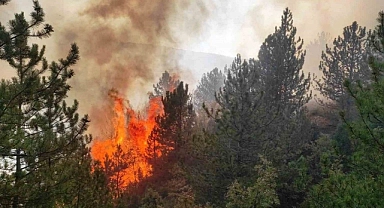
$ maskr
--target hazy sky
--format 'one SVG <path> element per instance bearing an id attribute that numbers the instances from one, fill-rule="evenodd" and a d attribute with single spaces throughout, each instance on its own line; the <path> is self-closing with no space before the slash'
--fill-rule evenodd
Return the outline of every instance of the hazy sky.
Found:
<path id="1" fill-rule="evenodd" d="M 314 40 L 321 31 L 330 33 L 332 39 L 342 34 L 343 28 L 355 21 L 369 29 L 376 25 L 376 18 L 379 10 L 384 10 L 384 0 L 193 0 L 107 0 L 39 0 L 46 13 L 46 21 L 52 25 L 55 31 L 51 38 L 36 41 L 47 46 L 46 55 L 50 61 L 66 56 L 72 42 L 76 42 L 80 48 L 81 61 L 74 67 L 75 77 L 71 81 L 72 89 L 69 95 L 80 100 L 82 112 L 92 113 L 93 108 L 106 100 L 108 90 L 114 87 L 136 104 L 147 99 L 146 94 L 157 81 L 164 70 L 179 73 L 181 78 L 195 85 L 202 74 L 213 68 L 212 63 L 218 63 L 206 59 L 196 60 L 156 46 L 164 46 L 192 51 L 219 54 L 234 58 L 238 52 L 245 58 L 257 57 L 259 47 L 265 38 L 279 25 L 282 12 L 287 6 L 293 12 L 294 24 L 297 28 L 297 35 L 301 36 L 306 44 Z M 0 7 L 0 22 L 4 25 L 17 12 L 23 11 L 28 15 L 32 10 L 32 0 L 12 0 L 10 4 Z M 5 62 L 0 62 L 0 77 L 8 78 L 12 75 Z M 319 59 L 309 58 L 313 63 L 307 64 L 309 71 L 317 69 Z"/>
<path id="2" fill-rule="evenodd" d="M 190 38 L 184 39 L 177 45 L 179 48 L 201 52 L 214 53 L 234 57 L 238 52 L 248 57 L 253 57 L 257 56 L 258 48 L 267 35 L 273 32 L 275 27 L 280 23 L 280 18 L 285 7 L 289 7 L 292 11 L 294 16 L 294 23 L 298 30 L 298 34 L 303 37 L 307 43 L 320 32 L 324 31 L 329 32 L 334 36 L 340 34 L 343 27 L 350 25 L 355 19 L 361 25 L 370 27 L 375 24 L 375 19 L 379 10 L 384 8 L 384 1 L 380 0 L 267 0 L 211 0 L 209 1 L 204 1 L 208 12 L 207 17 L 201 22 L 203 29 L 197 34 L 191 34 Z M 57 33 L 53 36 L 60 36 L 60 32 L 61 26 L 71 22 L 73 23 L 90 3 L 93 0 L 40 0 L 41 3 L 47 15 L 47 21 L 53 25 Z M 0 7 L 0 18 L 1 22 L 12 17 L 14 12 L 24 11 L 31 12 L 31 0 L 13 0 L 10 5 Z M 120 24 L 118 19 L 114 19 L 110 24 Z M 195 13 L 191 16 L 199 16 L 199 13 Z M 174 25 L 178 27 L 179 19 Z M 143 6 L 138 3 L 138 7 Z M 89 24 L 84 22 L 81 24 Z M 168 24 L 172 25 L 172 21 Z M 165 43 L 162 45 L 170 45 Z M 184 12 L 191 12 L 187 10 Z"/>

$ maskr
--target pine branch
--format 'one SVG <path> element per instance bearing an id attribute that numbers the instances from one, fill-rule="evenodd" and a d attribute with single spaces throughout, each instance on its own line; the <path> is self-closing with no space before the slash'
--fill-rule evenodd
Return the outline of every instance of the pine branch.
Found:
<path id="1" fill-rule="evenodd" d="M 3 5 L 9 4 L 8 3 L 12 0 L 0 0 L 0 6 Z"/>

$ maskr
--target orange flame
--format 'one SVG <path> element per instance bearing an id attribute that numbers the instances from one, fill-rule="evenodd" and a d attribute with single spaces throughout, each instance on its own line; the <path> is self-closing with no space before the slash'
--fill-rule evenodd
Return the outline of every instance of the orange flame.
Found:
<path id="1" fill-rule="evenodd" d="M 151 168 L 146 159 L 145 154 L 147 146 L 147 139 L 155 125 L 155 120 L 156 116 L 162 113 L 162 108 L 161 97 L 154 97 L 149 100 L 149 104 L 144 115 L 143 116 L 137 113 L 132 109 L 125 106 L 122 98 L 113 94 L 115 105 L 114 104 L 115 117 L 113 121 L 114 129 L 114 134 L 112 137 L 105 140 L 100 140 L 94 141 L 91 152 L 93 159 L 100 161 L 103 168 L 106 160 L 106 154 L 108 158 L 112 158 L 114 153 L 119 145 L 124 153 L 128 153 L 130 161 L 129 166 L 123 171 L 122 178 L 122 186 L 126 186 L 130 183 L 140 180 L 140 175 L 144 177 L 149 176 Z"/>

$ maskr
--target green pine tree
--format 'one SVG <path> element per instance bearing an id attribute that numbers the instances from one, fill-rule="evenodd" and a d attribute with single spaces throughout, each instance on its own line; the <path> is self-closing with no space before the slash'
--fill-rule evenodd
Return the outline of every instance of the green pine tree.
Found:
<path id="1" fill-rule="evenodd" d="M 217 100 L 219 108 L 215 117 L 218 130 L 216 132 L 226 158 L 226 162 L 228 166 L 228 173 L 233 176 L 228 176 L 229 180 L 239 177 L 243 177 L 248 176 L 257 159 L 255 153 L 262 150 L 260 143 L 257 139 L 262 134 L 262 130 L 265 126 L 263 117 L 265 117 L 265 109 L 262 103 L 263 93 L 259 90 L 260 84 L 255 60 L 251 59 L 249 61 L 241 60 L 241 56 L 238 55 L 229 69 L 224 86 L 217 94 Z"/>
<path id="2" fill-rule="evenodd" d="M 306 52 L 303 48 L 304 41 L 299 36 L 297 39 L 297 30 L 293 23 L 293 14 L 287 7 L 283 12 L 281 19 L 281 25 L 275 28 L 275 32 L 267 37 L 261 47 L 258 56 L 259 60 L 258 62 L 260 74 L 261 87 L 265 94 L 263 100 L 266 106 L 271 106 L 267 114 L 271 123 L 264 129 L 265 133 L 262 138 L 264 150 L 262 154 L 278 168 L 279 191 L 279 196 L 282 206 L 297 206 L 297 204 L 302 198 L 303 193 L 298 193 L 294 188 L 293 179 L 297 174 L 297 170 L 287 164 L 297 160 L 303 152 L 305 147 L 313 137 L 310 123 L 306 116 L 306 110 L 305 106 L 311 98 L 312 94 L 309 88 L 311 83 L 311 78 L 309 74 L 306 77 L 303 71 L 304 60 Z"/>
<path id="3" fill-rule="evenodd" d="M 258 139 L 263 133 L 263 128 L 267 125 L 266 114 L 266 109 L 262 102 L 263 94 L 260 90 L 260 82 L 257 69 L 257 62 L 253 59 L 247 60 L 242 60 L 239 54 L 227 70 L 227 75 L 223 86 L 216 95 L 216 100 L 218 107 L 216 111 L 212 111 L 206 108 L 207 114 L 214 119 L 216 127 L 212 134 L 206 133 L 196 136 L 197 144 L 195 150 L 196 157 L 201 159 L 201 164 L 209 165 L 206 167 L 198 167 L 200 180 L 209 182 L 210 186 L 199 192 L 198 197 L 204 197 L 207 201 L 219 206 L 224 206 L 224 197 L 227 188 L 235 179 L 246 180 L 252 173 L 258 159 L 257 154 L 263 151 L 262 144 Z M 205 186 L 200 183 L 195 184 L 204 188 Z"/>
<path id="4" fill-rule="evenodd" d="M 218 104 L 216 101 L 216 96 L 220 89 L 224 86 L 225 74 L 221 70 L 219 71 L 216 67 L 214 69 L 207 73 L 203 75 L 196 89 L 193 94 L 194 108 L 195 106 L 197 116 L 196 121 L 197 125 L 200 129 L 204 129 L 204 130 L 213 132 L 216 126 L 214 120 L 207 114 L 206 110 L 213 111 L 217 110 Z"/>
<path id="5" fill-rule="evenodd" d="M 31 207 L 47 207 L 80 204 L 79 189 L 85 186 L 82 180 L 89 175 L 89 163 L 91 162 L 87 146 L 92 138 L 85 134 L 89 121 L 87 116 L 80 118 L 77 112 L 78 102 L 74 101 L 73 105 L 68 106 L 65 100 L 70 89 L 67 81 L 75 74 L 71 68 L 79 59 L 79 51 L 77 46 L 73 44 L 67 57 L 56 62 L 49 64 L 44 57 L 45 47 L 39 48 L 37 44 L 30 45 L 28 41 L 32 38 L 44 38 L 50 36 L 53 31 L 52 27 L 48 24 L 43 25 L 44 21 L 44 12 L 40 5 L 37 1 L 33 1 L 35 10 L 31 13 L 31 20 L 27 21 L 22 13 L 15 15 L 15 19 L 10 20 L 8 29 L 0 24 L 0 59 L 5 60 L 16 72 L 16 76 L 9 80 L 2 80 L 0 84 L 0 136 L 1 166 L 1 180 L 0 185 L 1 189 L 0 198 L 2 205 L 16 207 L 24 206 Z"/>
<path id="6" fill-rule="evenodd" d="M 384 132 L 382 127 L 384 124 L 384 80 L 381 72 L 384 70 L 384 62 L 382 58 L 384 55 L 383 47 L 384 39 L 383 31 L 384 23 L 384 13 L 382 10 L 379 14 L 378 20 L 379 24 L 373 33 L 371 39 L 371 47 L 373 54 L 370 59 L 370 66 L 373 72 L 372 82 L 368 84 L 361 82 L 346 81 L 344 85 L 355 105 L 358 117 L 355 121 L 351 121 L 347 115 L 348 111 L 341 113 L 342 119 L 344 123 L 348 128 L 350 138 L 354 147 L 349 163 L 345 164 L 349 167 L 349 172 L 343 172 L 341 168 L 338 168 L 328 171 L 327 178 L 317 185 L 313 187 L 305 204 L 311 207 L 384 207 L 384 202 L 383 198 L 384 190 L 384 159 L 383 155 L 384 151 Z"/>
<path id="7" fill-rule="evenodd" d="M 259 156 L 260 160 L 260 164 L 255 166 L 255 175 L 252 179 L 251 185 L 247 186 L 244 186 L 236 180 L 230 186 L 226 195 L 227 201 L 226 208 L 243 208 L 268 207 L 272 207 L 275 205 L 279 205 L 279 201 L 276 190 L 277 186 L 276 180 L 277 176 L 277 170 L 273 167 L 271 163 L 261 156 Z"/>
<path id="8" fill-rule="evenodd" d="M 152 157 L 150 160 L 154 169 L 154 174 L 156 174 L 157 169 L 164 165 L 163 162 L 172 164 L 176 163 L 182 157 L 183 151 L 182 151 L 187 141 L 191 137 L 194 118 L 194 111 L 190 100 L 190 96 L 188 93 L 188 85 L 186 85 L 184 89 L 184 84 L 182 81 L 173 92 L 167 91 L 165 96 L 162 99 L 164 109 L 164 113 L 156 117 L 156 124 L 149 138 L 149 143 L 155 143 L 159 144 L 152 147 L 151 144 L 148 153 L 152 153 L 154 147 L 159 147 L 155 152 L 155 156 L 157 151 L 162 155 L 158 159 Z"/>
<path id="9" fill-rule="evenodd" d="M 180 200 L 189 204 L 191 203 L 190 199 L 187 200 L 188 196 L 192 196 L 191 188 L 185 175 L 185 169 L 190 163 L 192 159 L 188 154 L 189 150 L 189 145 L 191 141 L 195 115 L 193 107 L 188 90 L 188 86 L 181 82 L 173 92 L 167 91 L 162 99 L 162 103 L 164 108 L 164 113 L 156 117 L 156 124 L 149 137 L 148 142 L 149 146 L 148 151 L 148 161 L 151 165 L 153 169 L 152 175 L 148 180 L 155 190 L 160 194 L 162 198 L 167 199 L 167 206 L 172 207 L 177 207 Z M 178 187 L 186 191 L 174 189 Z M 151 143 L 156 144 L 151 146 Z"/>
<path id="10" fill-rule="evenodd" d="M 224 86 L 225 74 L 220 70 L 217 69 L 219 68 L 215 68 L 208 73 L 204 73 L 199 83 L 199 84 L 194 92 L 194 107 L 200 110 L 203 106 L 204 102 L 206 106 L 213 107 L 212 105 L 217 102 L 216 101 L 215 97 L 216 93 L 220 90 L 220 88 Z"/>
<path id="11" fill-rule="evenodd" d="M 260 48 L 258 56 L 259 60 L 261 80 L 263 89 L 265 92 L 265 100 L 268 104 L 277 106 L 278 108 L 289 116 L 298 111 L 302 106 L 308 102 L 311 97 L 309 93 L 310 77 L 304 75 L 302 68 L 304 63 L 304 58 L 306 53 L 303 49 L 303 41 L 300 37 L 296 39 L 297 28 L 293 26 L 293 19 L 291 11 L 287 8 L 283 11 L 283 14 L 280 27 L 276 27 L 274 33 L 268 36 Z"/>
<path id="12" fill-rule="evenodd" d="M 180 81 L 176 77 L 171 75 L 168 71 L 164 71 L 166 72 L 162 73 L 162 77 L 160 78 L 158 83 L 155 85 L 153 85 L 154 91 L 150 93 L 149 92 L 150 97 L 162 96 L 166 96 L 165 95 L 167 91 L 172 91 L 179 85 Z"/>
<path id="13" fill-rule="evenodd" d="M 366 28 L 358 25 L 357 22 L 353 22 L 350 26 L 344 28 L 343 33 L 344 34 L 333 41 L 333 47 L 327 45 L 325 50 L 322 54 L 319 68 L 323 74 L 322 79 L 315 79 L 315 88 L 320 91 L 320 94 L 330 101 L 336 104 L 336 110 L 346 111 L 348 115 L 352 116 L 353 108 L 353 100 L 346 89 L 343 84 L 346 79 L 354 83 L 359 80 L 363 83 L 365 83 L 369 80 L 371 72 L 370 72 L 367 61 L 369 49 L 366 45 L 367 33 Z"/>

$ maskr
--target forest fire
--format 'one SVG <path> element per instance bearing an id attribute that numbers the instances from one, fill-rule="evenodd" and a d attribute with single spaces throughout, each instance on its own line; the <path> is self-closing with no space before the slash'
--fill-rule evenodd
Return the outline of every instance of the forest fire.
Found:
<path id="1" fill-rule="evenodd" d="M 147 139 L 155 125 L 155 119 L 162 111 L 161 96 L 155 96 L 150 99 L 145 111 L 143 115 L 136 112 L 125 103 L 123 98 L 115 93 L 111 93 L 110 95 L 114 100 L 114 109 L 115 115 L 113 121 L 113 134 L 111 137 L 104 140 L 98 140 L 94 141 L 91 154 L 94 160 L 100 161 L 102 166 L 111 177 L 120 182 L 120 187 L 126 186 L 130 183 L 139 181 L 141 177 L 149 176 L 151 169 L 150 165 L 146 161 L 146 157 Z M 113 164 L 111 168 L 105 167 Z"/>

